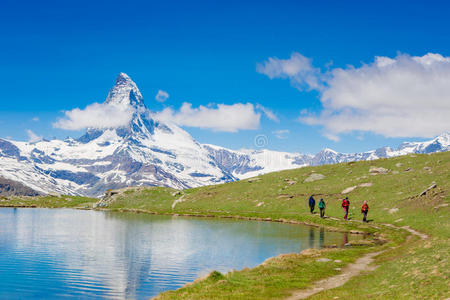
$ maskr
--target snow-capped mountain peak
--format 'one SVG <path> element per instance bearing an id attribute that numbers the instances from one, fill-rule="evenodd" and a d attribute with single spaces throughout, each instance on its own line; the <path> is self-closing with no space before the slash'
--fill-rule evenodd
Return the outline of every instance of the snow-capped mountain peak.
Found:
<path id="1" fill-rule="evenodd" d="M 154 121 L 150 116 L 150 111 L 146 108 L 142 94 L 133 80 L 126 73 L 120 73 L 116 79 L 115 83 L 109 92 L 104 103 L 116 106 L 125 113 L 132 114 L 130 121 L 127 125 L 116 128 L 103 129 L 89 128 L 85 134 L 77 140 L 85 143 L 100 137 L 111 130 L 115 131 L 116 135 L 122 138 L 127 138 L 132 140 L 141 139 L 153 139 L 152 135 L 154 134 L 155 127 L 159 125 L 163 129 L 170 131 L 168 127 Z"/>
<path id="2" fill-rule="evenodd" d="M 450 134 L 447 132 L 445 132 L 440 135 L 429 141 L 423 142 L 406 142 L 401 144 L 397 150 L 405 152 L 424 153 L 429 153 L 433 152 L 444 151 L 442 149 L 450 149 Z"/>
<path id="3" fill-rule="evenodd" d="M 105 102 L 106 103 L 121 105 L 130 105 L 134 107 L 145 107 L 144 101 L 142 96 L 137 86 L 134 82 L 128 75 L 124 73 L 120 73 L 116 79 L 115 84 L 111 90 L 110 90 Z"/>

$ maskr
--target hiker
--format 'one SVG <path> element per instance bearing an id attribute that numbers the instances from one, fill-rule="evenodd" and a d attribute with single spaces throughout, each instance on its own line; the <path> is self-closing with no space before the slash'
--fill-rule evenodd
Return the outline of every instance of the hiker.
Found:
<path id="1" fill-rule="evenodd" d="M 325 213 L 325 209 L 326 205 L 323 199 L 324 198 L 321 198 L 319 204 L 318 202 L 318 206 L 320 210 L 320 217 L 323 218 Z"/>
<path id="2" fill-rule="evenodd" d="M 361 212 L 363 215 L 363 222 L 368 222 L 367 220 L 367 216 L 369 209 L 369 207 L 366 200 L 364 200 L 363 205 L 361 207 Z"/>
<path id="3" fill-rule="evenodd" d="M 346 199 L 343 199 L 342 204 L 343 209 L 344 207 L 345 212 L 344 219 L 347 220 L 348 218 L 348 214 L 350 203 L 348 199 L 348 197 L 344 198 Z"/>
<path id="4" fill-rule="evenodd" d="M 315 205 L 315 198 L 314 200 L 313 195 L 311 195 L 309 199 L 309 205 L 311 214 L 312 213 L 314 213 Z"/>

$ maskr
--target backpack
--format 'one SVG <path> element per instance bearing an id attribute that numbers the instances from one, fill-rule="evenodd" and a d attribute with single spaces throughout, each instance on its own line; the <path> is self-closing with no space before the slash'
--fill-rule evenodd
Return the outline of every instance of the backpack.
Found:
<path id="1" fill-rule="evenodd" d="M 366 204 L 363 204 L 361 208 L 361 212 L 368 212 L 369 208 L 370 207 Z"/>

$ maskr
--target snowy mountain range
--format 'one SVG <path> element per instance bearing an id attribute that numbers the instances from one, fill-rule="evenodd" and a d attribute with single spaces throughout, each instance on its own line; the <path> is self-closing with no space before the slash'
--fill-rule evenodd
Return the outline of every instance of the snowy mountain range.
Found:
<path id="1" fill-rule="evenodd" d="M 426 153 L 448 151 L 450 147 L 450 135 L 445 133 L 428 142 L 403 143 L 396 150 L 386 147 L 362 153 L 345 154 L 326 149 L 314 155 L 263 150 L 244 150 L 236 151 L 217 146 L 198 143 L 192 136 L 176 125 L 157 121 L 145 105 L 142 95 L 134 82 L 126 74 L 120 73 L 104 104 L 111 104 L 131 110 L 132 116 L 127 125 L 115 128 L 89 128 L 83 136 L 77 139 L 39 141 L 34 143 L 0 139 L 0 183 L 7 182 L 11 190 L 11 181 L 21 187 L 25 186 L 40 194 L 55 193 L 101 197 L 107 189 L 138 185 L 157 186 L 165 186 L 180 189 L 228 182 L 251 177 L 265 173 L 311 165 L 316 165 L 382 158 L 414 153 Z"/>
<path id="2" fill-rule="evenodd" d="M 389 147 L 383 147 L 378 149 L 360 153 L 340 153 L 330 149 L 325 149 L 314 155 L 306 154 L 281 152 L 266 150 L 246 150 L 236 151 L 212 145 L 203 145 L 211 154 L 219 165 L 221 165 L 235 177 L 241 179 L 247 178 L 270 172 L 307 166 L 313 166 L 365 160 L 373 160 L 381 158 L 386 158 L 409 154 L 413 154 L 440 152 L 450 151 L 450 133 L 444 133 L 439 136 L 429 141 L 423 142 L 410 142 L 402 143 L 396 150 Z"/>

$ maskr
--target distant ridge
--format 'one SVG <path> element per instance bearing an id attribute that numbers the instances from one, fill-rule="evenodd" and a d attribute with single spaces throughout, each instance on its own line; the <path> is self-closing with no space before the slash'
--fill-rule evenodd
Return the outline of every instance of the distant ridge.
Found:
<path id="1" fill-rule="evenodd" d="M 202 145 L 207 149 L 218 164 L 222 165 L 235 177 L 242 179 L 259 175 L 264 173 L 286 169 L 295 168 L 303 166 L 313 166 L 354 161 L 371 160 L 393 157 L 402 155 L 441 152 L 450 151 L 450 134 L 446 132 L 429 141 L 421 142 L 405 142 L 395 149 L 388 147 L 384 147 L 374 150 L 358 153 L 340 153 L 328 148 L 326 148 L 314 155 L 282 152 L 266 150 L 248 150 L 242 151 L 230 150 L 222 147 L 211 145 Z"/>

